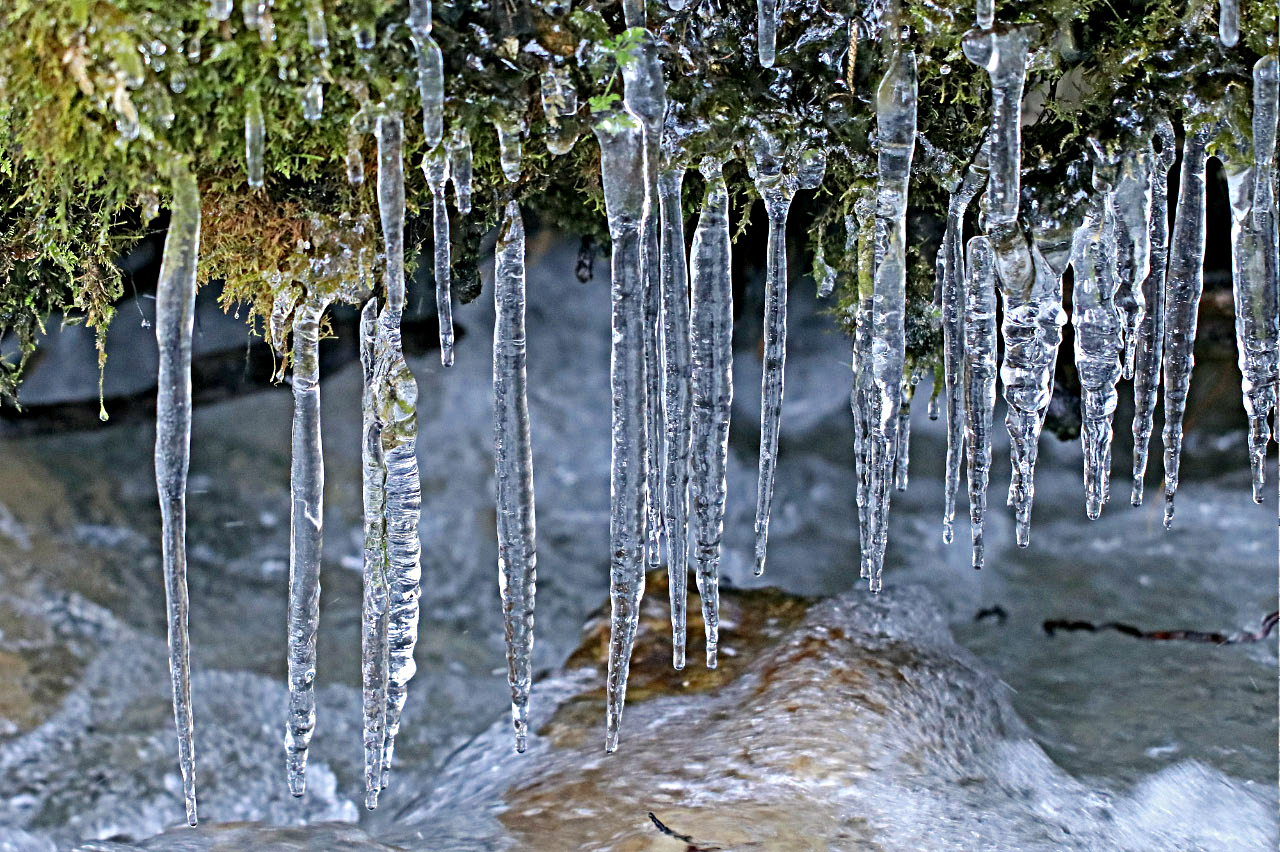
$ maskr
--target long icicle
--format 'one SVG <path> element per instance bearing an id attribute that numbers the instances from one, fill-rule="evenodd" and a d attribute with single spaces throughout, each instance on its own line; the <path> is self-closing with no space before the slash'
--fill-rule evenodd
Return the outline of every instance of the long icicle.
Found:
<path id="1" fill-rule="evenodd" d="M 173 199 L 156 294 L 156 331 L 159 353 L 155 468 L 162 522 L 162 541 L 170 673 L 187 823 L 197 823 L 195 779 L 194 725 L 191 708 L 186 547 L 186 490 L 191 434 L 191 356 L 201 219 L 201 199 L 196 181 L 184 162 L 173 165 Z"/>
<path id="2" fill-rule="evenodd" d="M 1213 128 L 1202 126 L 1187 134 L 1184 144 L 1175 221 L 1170 242 L 1170 256 L 1166 287 L 1165 310 L 1166 329 L 1164 350 L 1163 383 L 1165 421 L 1163 431 L 1165 484 L 1164 526 L 1171 528 L 1174 512 L 1174 497 L 1178 484 L 1184 417 L 1194 361 L 1193 353 L 1199 304 L 1203 288 L 1203 262 L 1206 226 L 1205 214 L 1206 192 L 1205 176 L 1207 156 L 1206 147 Z"/>
<path id="3" fill-rule="evenodd" d="M 1239 140 L 1236 156 L 1224 159 L 1232 211 L 1232 251 L 1236 339 L 1244 404 L 1249 421 L 1249 448 L 1254 500 L 1262 503 L 1265 480 L 1266 454 L 1270 438 L 1270 410 L 1276 405 L 1280 308 L 1278 304 L 1276 228 L 1272 187 L 1277 115 L 1277 58 L 1273 55 L 1260 59 L 1254 69 L 1252 134 L 1240 127 L 1232 134 Z"/>
<path id="4" fill-rule="evenodd" d="M 1150 271 L 1141 286 L 1144 307 L 1135 331 L 1136 341 L 1133 372 L 1135 413 L 1132 426 L 1134 445 L 1131 502 L 1135 507 L 1143 504 L 1144 480 L 1158 392 L 1165 334 L 1165 295 L 1169 240 L 1168 205 L 1168 175 L 1176 159 L 1176 140 L 1171 122 L 1166 116 L 1156 124 L 1155 134 L 1161 145 L 1153 165 L 1151 181 L 1152 203 L 1150 241 Z"/>
<path id="5" fill-rule="evenodd" d="M 906 218 L 907 196 L 916 132 L 917 58 L 912 50 L 896 49 L 877 91 L 877 122 L 879 170 L 875 232 L 877 264 L 874 276 L 872 370 L 875 388 L 869 419 L 870 444 L 869 491 L 872 546 L 869 585 L 873 593 L 881 590 L 883 561 L 887 544 L 889 505 L 905 357 Z"/>
<path id="6" fill-rule="evenodd" d="M 758 483 L 755 522 L 755 575 L 764 574 L 769 524 L 775 482 L 777 454 L 783 399 L 787 324 L 787 289 L 786 222 L 797 185 L 796 176 L 784 169 L 782 152 L 776 139 L 764 132 L 756 135 L 753 147 L 753 176 L 756 188 L 764 202 L 769 221 L 763 329 L 764 335 L 764 351 L 762 368 L 761 425 Z"/>
<path id="7" fill-rule="evenodd" d="M 962 389 L 962 378 L 964 347 L 964 254 L 963 225 L 968 206 L 987 181 L 990 143 L 984 142 L 965 173 L 960 185 L 949 197 L 946 225 L 936 264 L 941 293 L 944 369 L 946 400 L 947 443 L 944 491 L 943 541 L 950 544 L 953 539 L 956 499 L 959 489 L 961 467 L 964 455 L 964 435 L 965 419 Z"/>
<path id="8" fill-rule="evenodd" d="M 449 153 L 442 142 L 427 152 L 422 163 L 422 169 L 432 196 L 433 208 L 433 263 L 442 365 L 448 367 L 453 365 L 455 336 L 453 326 L 451 300 L 451 260 L 450 225 L 446 199 L 446 185 L 449 178 Z"/>
<path id="9" fill-rule="evenodd" d="M 721 541 L 724 527 L 729 424 L 732 407 L 732 291 L 728 196 L 720 159 L 706 157 L 699 167 L 707 184 L 702 209 L 693 240 L 690 259 L 692 369 L 692 425 L 690 498 L 692 503 L 694 554 L 696 562 L 696 577 L 705 626 L 707 667 L 714 669 L 717 663 L 719 611 L 718 577 Z"/>
<path id="10" fill-rule="evenodd" d="M 378 200 L 384 239 L 386 304 L 379 316 L 376 347 L 375 404 L 381 426 L 382 450 L 386 467 L 386 526 L 389 599 L 388 614 L 388 690 L 382 786 L 387 786 L 408 683 L 417 670 L 413 655 L 417 637 L 421 575 L 418 527 L 421 504 L 420 480 L 416 455 L 416 383 L 403 357 L 400 326 L 405 297 L 403 234 L 405 212 L 402 144 L 403 124 L 400 114 L 390 111 L 378 117 Z"/>
<path id="11" fill-rule="evenodd" d="M 415 50 L 417 67 L 417 82 L 423 114 L 424 143 L 429 150 L 440 144 L 443 136 L 443 117 L 444 87 L 441 49 L 432 37 L 432 0 L 410 0 L 407 23 Z"/>
<path id="12" fill-rule="evenodd" d="M 662 222 L 661 235 L 661 277 L 664 361 L 664 407 L 665 429 L 664 457 L 666 494 L 663 502 L 668 561 L 669 592 L 673 635 L 673 667 L 683 669 L 686 657 L 686 610 L 687 588 L 691 417 L 691 356 L 689 283 L 685 247 L 682 189 L 685 167 L 682 163 L 668 163 L 659 176 L 659 197 Z"/>
<path id="13" fill-rule="evenodd" d="M 1116 284 L 1115 228 L 1110 191 L 1101 188 L 1090 204 L 1083 223 L 1076 233 L 1072 249 L 1074 280 L 1071 319 L 1075 335 L 1075 360 L 1082 388 L 1081 439 L 1084 458 L 1084 481 L 1086 493 L 1086 515 L 1097 520 L 1106 501 L 1112 434 L 1112 419 L 1117 403 L 1116 384 L 1121 374 L 1121 319 L 1114 303 Z"/>
<path id="14" fill-rule="evenodd" d="M 362 310 L 360 328 L 360 352 L 363 372 L 362 415 L 362 474 L 364 518 L 362 638 L 363 739 L 365 758 L 365 806 L 371 810 L 377 807 L 383 772 L 388 675 L 388 622 L 389 590 L 387 573 L 386 510 L 386 469 L 381 440 L 381 426 L 375 406 L 377 327 L 378 302 L 372 297 Z"/>
<path id="15" fill-rule="evenodd" d="M 319 372 L 319 342 L 320 320 L 328 301 L 312 296 L 295 308 L 292 331 L 294 415 L 292 433 L 290 562 L 289 571 L 288 655 L 289 709 L 285 735 L 287 779 L 292 796 L 303 796 L 309 745 L 316 721 L 314 684 L 316 675 L 316 645 L 319 617 L 320 577 L 323 531 L 323 459 L 320 422 Z"/>
<path id="16" fill-rule="evenodd" d="M 991 462 L 991 430 L 996 388 L 996 332 L 995 261 L 990 239 L 979 235 L 969 240 L 966 258 L 964 393 L 972 555 L 973 569 L 982 569 L 985 560 L 984 537 L 986 500 Z"/>
<path id="17" fill-rule="evenodd" d="M 616 751 L 631 657 L 645 582 L 646 451 L 645 286 L 642 267 L 643 221 L 646 198 L 643 127 L 638 117 L 624 110 L 597 115 L 594 129 L 601 149 L 601 168 L 612 247 L 612 340 L 610 374 L 612 388 L 610 566 L 611 630 L 607 682 L 606 752 Z"/>
<path id="18" fill-rule="evenodd" d="M 855 310 L 856 331 L 852 356 L 853 382 L 851 405 L 854 422 L 855 466 L 858 479 L 856 496 L 859 518 L 860 552 L 859 579 L 870 580 L 873 546 L 871 528 L 870 465 L 870 414 L 875 388 L 872 370 L 872 348 L 871 309 L 874 287 L 875 265 L 875 204 L 873 187 L 866 187 L 855 201 L 853 217 L 846 217 L 847 240 L 846 252 L 851 241 L 856 259 L 856 276 L 858 300 Z"/>
<path id="19" fill-rule="evenodd" d="M 660 564 L 663 527 L 664 468 L 661 463 L 665 431 L 662 414 L 663 350 L 661 340 L 662 308 L 660 254 L 660 213 L 658 201 L 658 183 L 661 158 L 661 134 L 666 105 L 663 71 L 655 40 L 646 33 L 635 47 L 630 61 L 622 65 L 625 108 L 641 120 L 644 135 L 643 168 L 646 202 L 643 210 L 641 258 L 644 287 L 644 345 L 646 381 L 645 410 L 647 450 L 645 464 L 647 486 L 645 555 L 648 570 L 656 570 Z"/>
<path id="20" fill-rule="evenodd" d="M 534 482 L 529 418 L 526 387 L 525 285 L 525 231 L 517 202 L 509 201 L 495 252 L 494 295 L 496 312 L 493 351 L 493 376 L 499 587 L 503 610 L 516 752 L 524 752 L 526 745 L 529 700 L 532 676 L 533 625 L 536 570 Z"/>
<path id="21" fill-rule="evenodd" d="M 1133 379 L 1135 367 L 1137 328 L 1147 307 L 1142 286 L 1150 271 L 1151 250 L 1152 178 L 1155 156 L 1150 136 L 1144 136 L 1138 145 L 1125 151 L 1120 160 L 1118 174 L 1112 195 L 1117 255 L 1115 304 L 1123 319 L 1122 334 L 1124 346 L 1122 364 L 1124 378 Z"/>

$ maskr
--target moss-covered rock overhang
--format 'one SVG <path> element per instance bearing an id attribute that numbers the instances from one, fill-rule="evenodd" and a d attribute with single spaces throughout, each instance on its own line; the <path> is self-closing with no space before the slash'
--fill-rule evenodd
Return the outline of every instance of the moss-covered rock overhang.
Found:
<path id="1" fill-rule="evenodd" d="M 243 25 L 239 1 L 229 21 L 214 20 L 208 0 L 10 0 L 0 15 L 0 331 L 19 337 L 24 358 L 31 352 L 42 317 L 60 308 L 104 330 L 122 287 L 113 260 L 146 233 L 167 195 L 170 163 L 183 158 L 198 175 L 204 210 L 200 281 L 224 281 L 223 301 L 248 303 L 250 320 L 266 316 L 280 287 L 313 286 L 314 258 L 333 233 L 376 254 L 379 243 L 374 182 L 348 183 L 346 164 L 351 117 L 365 104 L 387 103 L 405 110 L 410 250 L 431 232 L 419 219 L 431 209 L 425 180 L 417 172 L 424 150 L 405 0 L 279 0 L 267 6 L 273 39 Z M 547 221 L 607 241 L 596 146 L 589 125 L 592 102 L 622 91 L 617 65 L 628 56 L 620 5 L 612 0 L 572 4 L 558 0 L 436 0 L 433 35 L 445 54 L 445 129 L 467 128 L 475 156 L 475 208 L 467 218 L 453 213 L 454 288 L 465 301 L 477 295 L 476 246 L 510 196 Z M 668 73 L 669 125 L 682 131 L 686 156 L 728 150 L 761 123 L 787 139 L 830 151 L 826 181 L 799 204 L 838 274 L 838 302 L 846 308 L 856 293 L 856 262 L 846 255 L 844 218 L 875 179 L 874 94 L 882 66 L 880 34 L 890 0 L 793 0 L 782 5 L 777 68 L 761 69 L 755 54 L 756 5 L 748 0 L 690 2 L 678 11 L 650 0 L 647 19 Z M 1191 99 L 1218 100 L 1234 87 L 1247 92 L 1255 59 L 1276 49 L 1276 5 L 1258 0 L 1241 2 L 1241 44 L 1225 50 L 1217 40 L 1217 1 L 1192 0 L 1001 0 L 996 24 L 1035 23 L 1041 33 L 1029 69 L 1023 140 L 1024 193 L 1043 206 L 1068 206 L 1088 180 L 1087 137 L 1120 141 L 1159 113 L 1188 118 Z M 919 64 L 919 130 L 943 155 L 919 158 L 911 189 L 911 222 L 937 220 L 946 208 L 946 171 L 962 167 L 979 143 L 989 118 L 990 82 L 961 52 L 961 36 L 974 24 L 972 2 L 902 0 L 900 21 Z M 935 245 L 921 227 L 910 242 L 909 353 L 919 367 L 934 361 L 940 338 L 932 310 Z M 561 120 L 580 132 L 576 146 L 560 157 L 547 152 L 540 77 L 552 65 L 566 69 L 579 94 L 579 114 Z M 266 118 L 265 187 L 251 190 L 246 181 L 244 115 L 247 92 L 258 92 Z M 499 166 L 494 120 L 516 121 L 525 127 L 523 177 L 508 184 Z M 725 170 L 737 212 L 749 210 L 756 191 L 737 161 Z M 317 121 L 303 118 L 301 91 L 317 79 L 324 88 L 324 111 Z M 308 40 L 308 20 L 319 6 L 325 14 L 329 47 L 320 51 Z M 374 140 L 368 133 L 358 141 L 367 176 L 375 175 Z M 5 364 L 0 389 L 11 398 L 22 364 Z M 701 197 L 701 181 L 690 171 L 684 202 L 691 213 Z M 355 30 L 377 33 L 371 49 L 357 48 Z"/>

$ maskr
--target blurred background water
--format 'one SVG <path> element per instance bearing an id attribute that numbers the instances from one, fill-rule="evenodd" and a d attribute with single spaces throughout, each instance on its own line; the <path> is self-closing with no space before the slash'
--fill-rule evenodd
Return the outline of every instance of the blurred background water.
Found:
<path id="1" fill-rule="evenodd" d="M 1154 814 L 1220 825 L 1223 845 L 1181 848 L 1274 849 L 1276 836 L 1277 640 L 1238 646 L 1139 641 L 1113 633 L 1045 635 L 1041 623 L 1052 618 L 1129 622 L 1147 629 L 1246 630 L 1277 607 L 1276 469 L 1272 455 L 1266 504 L 1252 503 L 1234 349 L 1208 326 L 1198 352 L 1175 528 L 1162 530 L 1157 453 L 1148 477 L 1148 506 L 1128 506 L 1130 384 L 1122 382 L 1113 473 L 1115 498 L 1096 523 L 1085 519 L 1079 443 L 1042 438 L 1030 549 L 1015 548 L 1011 513 L 1002 505 L 1010 469 L 1002 406 L 997 408 L 985 571 L 970 570 L 963 498 L 955 545 L 941 543 L 943 428 L 926 418 L 927 383 L 913 409 L 910 489 L 893 495 L 886 587 L 926 587 L 956 639 L 1000 682 L 1031 736 L 996 762 L 1011 779 L 1039 764 L 1039 748 L 1084 788 L 1128 795 L 1136 811 L 1155 798 Z M 389 814 L 408 813 L 450 754 L 505 716 L 507 695 L 496 572 L 491 439 L 491 288 L 478 301 L 454 312 L 462 331 L 455 366 L 446 372 L 433 352 L 409 359 L 419 384 L 419 458 L 423 481 L 423 604 L 417 663 L 396 757 L 413 783 L 392 784 L 374 818 L 363 812 L 359 698 L 360 539 L 359 368 L 352 360 L 329 365 L 321 389 L 326 468 L 325 545 L 318 681 L 319 715 L 306 798 L 289 798 L 283 780 L 284 643 L 291 394 L 287 385 L 265 387 L 196 409 L 189 503 L 191 625 L 201 816 L 208 822 L 253 820 L 276 825 L 362 821 L 371 834 L 396 833 Z M 180 821 L 182 814 L 167 678 L 158 514 L 152 471 L 153 428 L 147 420 L 122 417 L 94 429 L 69 431 L 0 428 L 0 849 L 46 849 L 88 840 L 140 841 Z M 609 427 L 607 262 L 587 285 L 575 279 L 576 244 L 545 233 L 530 242 L 528 341 L 538 534 L 537 666 L 553 670 L 573 651 L 586 618 L 607 596 Z M 783 429 L 767 575 L 752 576 L 752 532 L 759 425 L 759 278 L 750 276 L 739 308 L 723 584 L 744 588 L 771 584 L 801 595 L 832 595 L 860 588 L 849 392 L 849 347 L 806 278 L 793 281 Z M 90 334 L 55 324 L 22 401 L 42 405 L 92 396 L 98 382 Z M 107 395 L 144 391 L 154 376 L 153 303 L 144 295 L 122 306 L 108 342 Z M 245 352 L 244 324 L 221 314 L 207 291 L 201 294 L 196 353 Z M 299 841 L 313 848 L 355 848 L 330 826 Z M 950 848 L 924 830 L 912 848 Z M 250 835 L 226 848 L 262 848 L 266 835 Z M 996 606 L 1008 617 L 975 618 Z"/>

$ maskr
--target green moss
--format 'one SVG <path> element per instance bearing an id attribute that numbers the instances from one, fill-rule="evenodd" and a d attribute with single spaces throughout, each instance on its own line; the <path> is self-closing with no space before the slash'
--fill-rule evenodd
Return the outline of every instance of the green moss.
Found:
<path id="1" fill-rule="evenodd" d="M 276 292 L 284 286 L 332 287 L 314 261 L 345 246 L 373 258 L 379 247 L 373 138 L 360 137 L 367 182 L 354 187 L 345 180 L 349 119 L 366 100 L 404 108 L 410 256 L 429 229 L 420 222 L 428 192 L 416 168 L 424 153 L 403 0 L 325 0 L 330 48 L 319 52 L 307 42 L 306 0 L 275 0 L 271 42 L 241 24 L 238 7 L 226 24 L 208 17 L 208 0 L 11 0 L 0 16 L 0 331 L 18 335 L 22 356 L 0 372 L 0 394 L 11 395 L 44 315 L 62 308 L 104 331 L 122 287 L 112 260 L 148 231 L 143 209 L 166 199 L 169 164 L 183 157 L 196 172 L 203 197 L 202 282 L 224 281 L 223 303 L 245 303 L 250 323 L 269 313 Z M 466 126 L 474 146 L 475 212 L 454 218 L 454 271 L 460 297 L 476 296 L 479 235 L 494 224 L 502 202 L 514 196 L 541 221 L 607 242 L 596 144 L 587 125 L 590 99 L 621 91 L 615 65 L 627 48 L 618 6 L 605 0 L 553 18 L 534 5 L 459 0 L 436 3 L 434 35 L 445 54 L 447 128 Z M 757 121 L 792 143 L 833 148 L 824 190 L 801 197 L 806 216 L 825 228 L 827 261 L 841 271 L 836 311 L 845 317 L 865 271 L 844 256 L 843 218 L 875 176 L 869 142 L 882 47 L 859 21 L 851 44 L 844 21 L 863 3 L 795 0 L 780 22 L 781 66 L 766 72 L 755 63 L 755 3 L 723 4 L 713 18 L 650 3 L 650 22 L 669 72 L 668 96 L 692 166 L 701 152 L 726 152 Z M 1040 115 L 1024 132 L 1025 185 L 1065 205 L 1085 166 L 1086 138 L 1123 136 L 1140 116 L 1162 111 L 1183 119 L 1187 78 L 1206 102 L 1249 82 L 1253 61 L 1276 48 L 1276 7 L 1261 0 L 1241 2 L 1241 46 L 1225 53 L 1216 42 L 1216 3 L 1178 0 L 1001 0 L 1000 21 L 1037 24 L 1042 36 L 1026 88 Z M 962 56 L 960 39 L 972 22 L 972 4 L 903 0 L 902 15 L 919 58 L 919 129 L 936 146 L 964 161 L 976 147 L 990 118 L 988 77 Z M 554 158 L 546 149 L 538 76 L 553 59 L 570 69 L 579 95 L 579 141 L 570 153 Z M 925 364 L 937 349 L 932 243 L 912 239 L 908 324 L 912 357 Z M 244 95 L 252 87 L 260 95 L 266 120 L 265 189 L 249 190 L 244 169 Z M 528 127 L 523 178 L 513 186 L 502 177 L 492 120 L 514 116 Z M 946 191 L 924 166 L 912 178 L 912 222 L 937 221 L 946 205 Z M 741 233 L 756 195 L 745 169 L 731 164 L 725 172 Z M 315 78 L 325 82 L 325 108 L 320 121 L 305 121 L 299 101 L 303 86 Z M 374 24 L 379 39 L 372 50 L 356 49 L 351 23 Z M 701 181 L 689 178 L 685 209 L 697 208 Z"/>

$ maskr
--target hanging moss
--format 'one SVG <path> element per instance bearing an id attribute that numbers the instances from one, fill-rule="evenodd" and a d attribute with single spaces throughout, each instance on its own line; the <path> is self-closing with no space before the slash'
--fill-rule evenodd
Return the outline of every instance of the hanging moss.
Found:
<path id="1" fill-rule="evenodd" d="M 424 153 L 404 1 L 325 0 L 329 48 L 317 51 L 307 40 L 307 0 L 276 0 L 269 11 L 273 40 L 243 25 L 237 7 L 227 23 L 210 18 L 208 0 L 12 0 L 0 15 L 0 332 L 18 336 L 22 355 L 0 371 L 0 393 L 11 399 L 44 317 L 60 309 L 104 332 L 122 288 L 113 260 L 148 232 L 149 209 L 166 202 L 169 164 L 185 158 L 197 175 L 204 202 L 200 282 L 223 281 L 223 304 L 245 303 L 249 322 L 266 315 L 280 286 L 315 285 L 312 262 L 331 234 L 343 233 L 343 245 L 377 254 L 373 137 L 360 137 L 367 181 L 355 187 L 345 179 L 349 120 L 364 104 L 384 102 L 405 109 L 410 256 L 429 196 L 415 168 Z M 607 242 L 596 145 L 586 124 L 591 100 L 621 92 L 617 68 L 629 48 L 617 3 L 555 4 L 437 0 L 434 18 L 446 74 L 445 127 L 467 127 L 474 151 L 475 209 L 469 218 L 454 215 L 454 266 L 462 299 L 477 295 L 477 239 L 511 195 L 544 222 Z M 874 92 L 881 66 L 879 31 L 885 0 L 794 0 L 782 11 L 778 68 L 766 71 L 755 62 L 755 3 L 691 4 L 679 13 L 653 1 L 648 12 L 668 72 L 669 124 L 683 133 L 685 154 L 728 149 L 758 122 L 789 141 L 832 150 L 824 188 L 800 203 L 825 230 L 827 262 L 848 270 L 842 223 L 862 187 L 874 180 Z M 1025 0 L 997 4 L 1001 23 L 1036 23 L 1041 37 L 1029 71 L 1023 158 L 1027 191 L 1070 201 L 1068 189 L 1086 178 L 1086 137 L 1118 138 L 1156 111 L 1182 116 L 1189 91 L 1214 101 L 1232 84 L 1248 87 L 1253 61 L 1276 48 L 1276 6 L 1259 0 L 1241 2 L 1242 43 L 1228 52 L 1217 43 L 1216 2 L 1173 0 Z M 972 4 L 903 0 L 901 18 L 919 58 L 919 130 L 961 168 L 982 137 L 989 117 L 987 75 L 963 58 L 960 39 L 972 23 Z M 910 354 L 922 364 L 935 356 L 940 340 L 933 308 L 933 250 L 926 225 L 945 211 L 946 191 L 923 164 L 913 177 L 908 327 Z M 579 141 L 570 153 L 554 158 L 542 142 L 549 124 L 540 101 L 540 75 L 553 61 L 567 68 L 579 94 Z M 252 88 L 260 96 L 266 121 L 265 188 L 252 191 L 245 182 L 244 94 Z M 501 174 L 492 120 L 512 116 L 527 127 L 522 179 L 509 185 Z M 744 168 L 726 170 L 740 223 L 755 194 Z M 306 121 L 300 105 L 302 89 L 317 78 L 324 86 L 324 112 L 318 121 Z M 856 276 L 843 274 L 836 311 L 847 316 Z M 378 36 L 371 50 L 357 49 L 352 24 L 370 27 Z M 685 196 L 690 210 L 698 203 L 700 181 L 691 177 Z"/>

